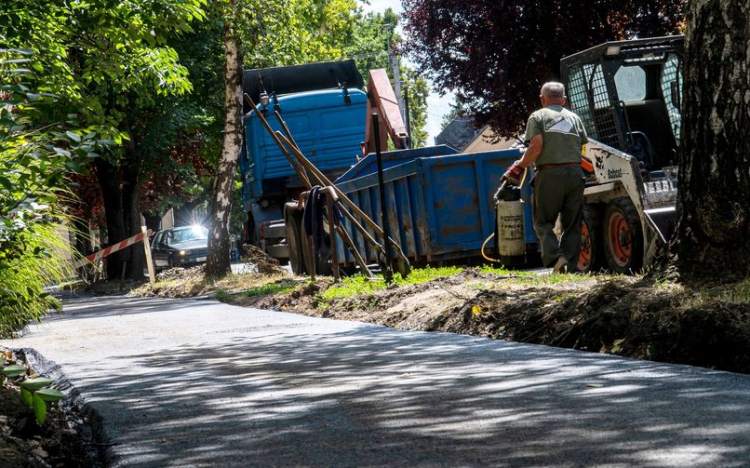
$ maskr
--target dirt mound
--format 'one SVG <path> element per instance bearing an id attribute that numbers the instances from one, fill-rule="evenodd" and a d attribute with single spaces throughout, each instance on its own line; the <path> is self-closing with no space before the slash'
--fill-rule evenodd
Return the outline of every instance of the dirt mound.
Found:
<path id="1" fill-rule="evenodd" d="M 665 285 L 642 279 L 624 278 L 603 281 L 592 276 L 589 280 L 535 286 L 512 277 L 487 274 L 471 269 L 454 276 L 407 287 L 394 287 L 373 293 L 326 302 L 320 296 L 330 283 L 321 282 L 298 288 L 290 294 L 253 298 L 253 306 L 301 313 L 309 315 L 381 324 L 399 329 L 450 332 L 613 354 L 645 359 L 702 366 L 750 374 L 750 354 L 746 352 L 750 337 L 750 303 L 708 297 L 696 299 L 699 294 L 676 284 Z"/>
<path id="2" fill-rule="evenodd" d="M 271 257 L 258 247 L 246 243 L 243 247 L 243 251 L 242 260 L 246 263 L 254 264 L 258 273 L 265 275 L 279 275 L 285 272 L 277 259 Z"/>

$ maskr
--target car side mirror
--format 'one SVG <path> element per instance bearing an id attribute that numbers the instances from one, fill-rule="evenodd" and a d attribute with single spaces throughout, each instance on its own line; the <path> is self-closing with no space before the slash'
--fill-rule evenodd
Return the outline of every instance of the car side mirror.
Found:
<path id="1" fill-rule="evenodd" d="M 675 80 L 670 82 L 670 99 L 673 106 L 678 109 L 681 109 L 681 97 L 680 95 L 678 82 L 679 81 Z"/>

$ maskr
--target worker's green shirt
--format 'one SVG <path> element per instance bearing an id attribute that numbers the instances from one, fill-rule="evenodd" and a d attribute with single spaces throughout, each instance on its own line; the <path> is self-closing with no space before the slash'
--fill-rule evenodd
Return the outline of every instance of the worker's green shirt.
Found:
<path id="1" fill-rule="evenodd" d="M 528 120 L 526 130 L 525 140 L 530 141 L 535 135 L 542 135 L 543 141 L 543 149 L 535 165 L 577 163 L 581 161 L 581 148 L 588 140 L 584 127 L 579 117 L 574 113 L 564 108 L 560 105 L 551 105 L 533 113 Z"/>

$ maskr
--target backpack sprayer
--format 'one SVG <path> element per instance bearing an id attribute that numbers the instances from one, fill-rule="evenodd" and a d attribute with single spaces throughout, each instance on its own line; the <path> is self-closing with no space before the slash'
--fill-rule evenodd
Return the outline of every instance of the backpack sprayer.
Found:
<path id="1" fill-rule="evenodd" d="M 481 249 L 481 255 L 487 261 L 494 263 L 499 263 L 505 266 L 520 266 L 526 264 L 526 245 L 524 233 L 524 202 L 521 198 L 521 190 L 529 170 L 525 168 L 519 187 L 509 185 L 506 178 L 501 178 L 501 184 L 494 196 L 496 217 L 495 230 L 484 242 Z M 593 173 L 594 169 L 593 164 L 586 154 L 586 147 L 582 146 L 581 167 L 585 173 Z M 495 251 L 498 258 L 492 258 L 485 254 L 486 245 L 494 238 L 495 240 Z"/>
<path id="2" fill-rule="evenodd" d="M 495 230 L 484 242 L 481 249 L 482 258 L 493 263 L 499 263 L 505 266 L 523 266 L 526 262 L 526 244 L 524 232 L 524 202 L 521 198 L 521 190 L 528 172 L 524 169 L 524 174 L 518 187 L 508 184 L 507 179 L 503 178 L 500 186 L 494 196 L 496 217 Z M 498 258 L 492 258 L 485 254 L 486 245 L 494 238 L 495 240 L 495 251 Z"/>

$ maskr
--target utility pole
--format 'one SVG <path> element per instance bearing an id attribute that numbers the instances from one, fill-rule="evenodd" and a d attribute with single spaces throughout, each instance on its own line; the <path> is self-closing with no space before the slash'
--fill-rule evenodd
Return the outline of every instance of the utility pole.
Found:
<path id="1" fill-rule="evenodd" d="M 406 121 L 405 108 L 402 93 L 402 84 L 400 76 L 399 57 L 394 51 L 391 43 L 392 35 L 392 31 L 390 31 L 390 25 L 386 25 L 383 27 L 389 28 L 389 32 L 387 42 L 387 50 L 390 64 L 393 70 L 394 86 L 396 97 L 398 107 L 403 120 Z"/>

